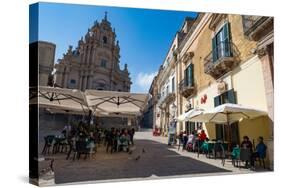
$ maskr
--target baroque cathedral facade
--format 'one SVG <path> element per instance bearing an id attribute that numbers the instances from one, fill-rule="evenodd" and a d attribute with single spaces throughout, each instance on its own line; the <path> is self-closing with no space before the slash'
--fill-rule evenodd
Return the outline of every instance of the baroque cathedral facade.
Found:
<path id="1" fill-rule="evenodd" d="M 129 72 L 126 63 L 123 70 L 119 67 L 120 51 L 119 42 L 116 38 L 115 29 L 112 29 L 111 24 L 107 19 L 107 12 L 101 22 L 95 21 L 94 25 L 89 29 L 85 36 L 78 41 L 78 46 L 74 49 L 71 45 L 61 59 L 59 59 L 57 64 L 55 64 L 55 82 L 59 87 L 75 89 L 78 89 L 83 91 L 87 89 L 122 91 L 129 92 L 131 84 L 132 84 Z"/>

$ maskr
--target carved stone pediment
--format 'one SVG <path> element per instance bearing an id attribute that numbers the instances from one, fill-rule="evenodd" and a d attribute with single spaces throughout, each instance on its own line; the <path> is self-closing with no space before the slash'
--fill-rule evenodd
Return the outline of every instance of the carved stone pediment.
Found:
<path id="1" fill-rule="evenodd" d="M 183 57 L 182 60 L 185 65 L 189 60 L 191 60 L 193 58 L 194 54 L 194 52 L 186 52 Z"/>
<path id="2" fill-rule="evenodd" d="M 222 20 L 226 18 L 227 15 L 225 14 L 213 14 L 212 17 L 211 21 L 209 25 L 209 29 L 213 30 L 214 32 L 217 26 Z"/>

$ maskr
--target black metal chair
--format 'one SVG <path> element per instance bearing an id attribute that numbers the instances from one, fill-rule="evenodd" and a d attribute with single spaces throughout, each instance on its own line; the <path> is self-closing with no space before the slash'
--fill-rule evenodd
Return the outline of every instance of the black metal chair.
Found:
<path id="1" fill-rule="evenodd" d="M 49 136 L 45 136 L 44 139 L 45 143 L 43 149 L 41 153 L 44 154 L 49 154 L 50 150 L 51 146 L 52 147 L 55 137 L 54 135 L 47 135 Z"/>
<path id="2" fill-rule="evenodd" d="M 85 139 L 80 139 L 82 140 L 78 140 L 76 143 L 76 145 L 77 159 L 79 160 L 81 155 L 84 154 L 84 159 L 86 159 L 89 155 L 90 157 L 90 148 L 87 147 L 87 143 L 88 144 Z"/>
<path id="3" fill-rule="evenodd" d="M 251 156 L 252 152 L 250 148 L 241 148 L 240 150 L 239 165 L 239 169 L 241 166 L 241 161 L 245 161 L 246 163 L 246 168 L 249 163 L 251 159 Z"/>

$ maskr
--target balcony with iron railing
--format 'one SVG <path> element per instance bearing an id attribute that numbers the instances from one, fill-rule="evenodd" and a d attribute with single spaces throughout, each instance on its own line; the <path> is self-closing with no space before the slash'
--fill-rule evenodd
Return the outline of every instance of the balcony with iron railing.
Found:
<path id="1" fill-rule="evenodd" d="M 155 106 L 158 102 L 160 98 L 160 94 L 157 94 L 152 97 L 153 104 L 155 104 Z"/>
<path id="2" fill-rule="evenodd" d="M 205 73 L 210 75 L 214 78 L 217 79 L 219 78 L 230 71 L 235 67 L 238 65 L 239 59 L 239 52 L 237 48 L 232 42 L 226 41 L 222 41 L 214 48 L 212 50 L 204 59 L 204 71 Z"/>
<path id="3" fill-rule="evenodd" d="M 252 40 L 258 41 L 259 40 L 268 33 L 273 30 L 273 17 L 257 16 L 248 16 L 244 15 L 246 16 L 242 16 L 242 19 L 244 34 L 247 36 Z"/>
<path id="4" fill-rule="evenodd" d="M 180 81 L 179 86 L 179 93 L 185 97 L 186 98 L 187 98 L 191 96 L 195 93 L 195 88 L 194 83 L 187 83 L 186 79 L 184 79 Z"/>
<path id="5" fill-rule="evenodd" d="M 158 101 L 158 103 L 161 104 L 159 105 L 163 107 L 167 105 L 165 104 L 167 104 L 174 100 L 175 98 L 175 93 L 174 91 L 171 91 L 167 92 L 163 95 L 162 95 Z"/>

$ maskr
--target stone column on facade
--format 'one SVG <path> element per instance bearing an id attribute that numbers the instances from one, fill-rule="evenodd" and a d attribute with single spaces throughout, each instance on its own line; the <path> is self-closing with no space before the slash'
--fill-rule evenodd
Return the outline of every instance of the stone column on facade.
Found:
<path id="1" fill-rule="evenodd" d="M 94 89 L 92 87 L 93 78 L 93 75 L 91 74 L 89 78 L 88 88 L 90 89 Z"/>
<path id="2" fill-rule="evenodd" d="M 165 112 L 165 125 L 164 123 L 165 129 L 165 135 L 168 135 L 168 131 L 169 117 L 169 111 L 167 107 L 169 105 L 166 105 L 165 110 L 164 114 Z"/>
<path id="3" fill-rule="evenodd" d="M 159 114 L 160 112 L 160 126 L 162 137 L 163 135 L 164 130 L 163 123 L 163 112 L 161 108 Z"/>
<path id="4" fill-rule="evenodd" d="M 177 118 L 180 114 L 181 116 L 181 113 L 179 109 L 180 109 L 180 106 L 179 99 L 180 101 L 179 97 L 180 99 L 179 87 L 178 87 L 180 82 L 179 71 L 179 67 L 180 61 L 178 61 L 176 62 L 175 71 L 175 78 L 176 76 L 175 82 L 176 80 L 175 84 L 177 88 L 176 91 L 176 99 L 177 103 L 176 101 L 177 111 Z M 182 122 L 178 122 L 179 132 L 182 128 Z M 177 131 L 178 133 L 178 130 Z"/>
<path id="5" fill-rule="evenodd" d="M 262 63 L 262 69 L 264 78 L 264 82 L 267 102 L 268 114 L 273 123 L 274 119 L 274 96 L 273 75 L 271 67 L 271 63 L 272 63 L 269 55 L 267 51 L 267 49 L 263 48 L 264 49 L 260 49 L 258 53 L 259 53 L 259 57 Z"/>
<path id="6" fill-rule="evenodd" d="M 86 64 L 89 65 L 90 64 L 90 60 L 91 52 L 90 54 L 91 50 L 91 48 L 90 45 L 87 51 L 87 55 Z"/>
<path id="7" fill-rule="evenodd" d="M 64 88 L 67 88 L 68 86 L 69 73 L 68 69 L 65 73 L 64 78 Z"/>
<path id="8" fill-rule="evenodd" d="M 93 50 L 93 46 L 91 46 L 90 49 L 89 57 L 88 64 L 91 65 L 92 61 Z"/>
<path id="9" fill-rule="evenodd" d="M 77 89 L 81 90 L 81 83 L 82 81 L 81 72 L 79 72 L 78 84 Z"/>
<path id="10" fill-rule="evenodd" d="M 81 81 L 80 90 L 84 91 L 83 90 L 84 86 L 84 76 L 85 75 L 81 76 Z"/>
<path id="11" fill-rule="evenodd" d="M 83 90 L 85 90 L 87 86 L 87 81 L 88 81 L 87 77 L 89 76 L 85 75 L 84 77 L 83 84 Z"/>
<path id="12" fill-rule="evenodd" d="M 83 63 L 84 65 L 88 62 L 86 62 L 87 57 L 86 59 L 87 55 L 87 47 L 85 45 L 83 52 L 84 52 L 83 55 Z"/>
<path id="13" fill-rule="evenodd" d="M 178 106 L 179 114 L 183 114 L 183 102 L 182 98 L 183 99 L 182 95 L 179 94 L 179 93 L 178 91 L 179 96 L 178 101 L 179 99 L 178 104 L 179 102 Z M 180 59 L 180 62 L 178 64 L 178 75 L 179 83 L 183 80 L 182 75 L 182 62 Z M 183 125 L 184 123 L 185 122 L 181 122 L 181 124 L 183 128 L 184 132 L 185 130 L 185 126 Z"/>
<path id="14" fill-rule="evenodd" d="M 269 165 L 272 170 L 274 166 L 273 164 L 274 162 L 274 155 L 273 157 L 274 150 L 274 146 L 273 142 L 274 138 L 274 95 L 273 74 L 271 66 L 272 61 L 267 47 L 264 47 L 258 50 L 258 54 L 262 64 L 262 69 L 263 73 L 265 90 L 266 94 L 267 105 L 268 111 L 269 121 L 270 128 L 271 138 L 267 140 L 265 140 L 265 142 L 268 148 L 267 151 L 267 155 L 269 159 Z"/>
<path id="15" fill-rule="evenodd" d="M 87 80 L 86 89 L 90 89 L 91 77 L 89 74 L 87 77 Z"/>

